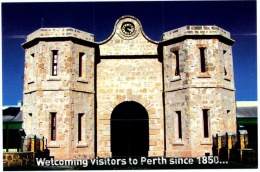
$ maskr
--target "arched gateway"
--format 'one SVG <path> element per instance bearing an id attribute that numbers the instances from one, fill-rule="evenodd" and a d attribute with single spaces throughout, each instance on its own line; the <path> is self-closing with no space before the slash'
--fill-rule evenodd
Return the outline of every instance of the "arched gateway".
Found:
<path id="1" fill-rule="evenodd" d="M 111 145 L 112 157 L 123 156 L 148 156 L 149 142 L 149 127 L 148 114 L 145 108 L 140 104 L 133 101 L 128 101 L 122 103 L 115 107 L 112 113 L 111 118 Z"/>

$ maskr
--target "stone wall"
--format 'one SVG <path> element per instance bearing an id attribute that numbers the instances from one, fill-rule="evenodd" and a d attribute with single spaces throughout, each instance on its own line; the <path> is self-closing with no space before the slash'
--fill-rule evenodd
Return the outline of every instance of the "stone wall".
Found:
<path id="1" fill-rule="evenodd" d="M 222 102 L 221 107 L 222 105 L 222 112 L 224 123 L 224 127 L 222 131 L 222 133 L 227 132 L 236 133 L 237 129 L 236 114 L 236 104 L 235 91 L 231 91 L 227 89 L 223 88 L 224 89 L 220 89 Z"/>
<path id="2" fill-rule="evenodd" d="M 110 134 L 110 120 L 113 109 L 119 104 L 125 101 L 134 101 L 140 103 L 147 111 L 149 115 L 149 127 L 150 149 L 149 156 L 163 156 L 164 146 L 164 132 L 162 86 L 162 66 L 158 59 L 152 59 L 149 58 L 145 59 L 102 59 L 97 68 L 97 107 L 98 105 L 97 114 L 97 132 L 98 136 L 97 140 L 98 144 L 98 156 L 111 156 Z"/>
<path id="3" fill-rule="evenodd" d="M 166 129 L 165 127 L 166 133 L 166 157 L 189 157 L 191 156 L 190 145 L 191 141 L 190 138 L 191 136 L 189 132 L 190 131 L 189 124 L 190 124 L 189 115 L 187 112 L 187 100 L 188 90 L 177 90 L 179 91 L 169 92 L 165 93 L 165 121 Z M 181 122 L 182 138 L 179 138 L 179 132 L 178 128 L 179 128 L 177 111 L 180 111 L 181 115 Z"/>
<path id="4" fill-rule="evenodd" d="M 94 146 L 95 137 L 94 108 L 94 95 L 92 94 L 84 93 L 73 91 L 71 97 L 74 97 L 72 104 L 73 114 L 72 113 L 71 124 L 71 130 L 72 136 L 71 141 L 71 157 L 69 158 L 86 159 L 93 158 L 95 157 Z M 81 114 L 82 114 L 81 125 L 82 129 L 81 134 L 81 139 L 79 142 L 78 135 L 79 128 L 78 122 L 79 118 L 77 117 Z"/>
<path id="5" fill-rule="evenodd" d="M 19 153 L 4 153 L 3 156 L 3 167 L 7 167 L 22 166 L 33 166 L 34 164 L 34 153 L 32 152 L 21 153 L 23 152 Z"/>

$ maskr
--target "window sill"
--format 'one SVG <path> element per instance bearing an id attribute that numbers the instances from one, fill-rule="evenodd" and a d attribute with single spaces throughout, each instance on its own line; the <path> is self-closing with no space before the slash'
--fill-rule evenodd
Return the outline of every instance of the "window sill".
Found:
<path id="1" fill-rule="evenodd" d="M 231 81 L 231 78 L 227 76 L 225 76 L 224 79 L 228 81 Z"/>
<path id="2" fill-rule="evenodd" d="M 198 78 L 211 78 L 210 74 L 207 72 L 203 73 L 200 73 L 198 76 Z"/>
<path id="3" fill-rule="evenodd" d="M 202 145 L 212 145 L 212 140 L 209 138 L 205 138 L 199 143 Z"/>
<path id="4" fill-rule="evenodd" d="M 179 139 L 175 141 L 171 144 L 174 146 L 183 146 L 184 145 L 183 140 Z"/>
<path id="5" fill-rule="evenodd" d="M 35 83 L 33 82 L 35 81 L 31 80 L 27 82 L 28 85 L 31 84 Z"/>
<path id="6" fill-rule="evenodd" d="M 47 81 L 60 81 L 61 79 L 61 77 L 59 76 L 47 76 Z"/>
<path id="7" fill-rule="evenodd" d="M 49 148 L 59 148 L 60 146 L 60 144 L 55 141 L 51 141 L 47 146 Z"/>
<path id="8" fill-rule="evenodd" d="M 81 143 L 83 144 L 79 144 L 75 147 L 79 148 L 83 148 L 88 147 L 88 144 L 84 143 L 86 144 Z"/>
<path id="9" fill-rule="evenodd" d="M 36 89 L 30 89 L 32 90 L 28 90 L 24 91 L 24 94 L 31 93 L 36 91 Z"/>
<path id="10" fill-rule="evenodd" d="M 178 76 L 176 76 L 172 77 L 170 81 L 173 82 L 181 80 L 181 78 L 179 74 Z"/>
<path id="11" fill-rule="evenodd" d="M 86 83 L 88 83 L 88 79 L 84 79 L 86 78 L 79 77 L 77 80 L 77 82 Z"/>

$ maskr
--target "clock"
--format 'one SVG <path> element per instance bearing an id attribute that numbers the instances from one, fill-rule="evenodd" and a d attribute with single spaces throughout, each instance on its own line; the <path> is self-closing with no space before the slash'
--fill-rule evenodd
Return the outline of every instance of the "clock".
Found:
<path id="1" fill-rule="evenodd" d="M 130 36 L 134 34 L 135 30 L 135 25 L 131 22 L 126 22 L 122 24 L 121 29 L 122 33 L 126 36 Z"/>
<path id="2" fill-rule="evenodd" d="M 119 37 L 125 40 L 130 40 L 136 38 L 139 34 L 141 29 L 140 24 L 136 19 L 128 16 L 126 16 L 119 20 L 116 24 L 115 33 L 117 33 Z"/>

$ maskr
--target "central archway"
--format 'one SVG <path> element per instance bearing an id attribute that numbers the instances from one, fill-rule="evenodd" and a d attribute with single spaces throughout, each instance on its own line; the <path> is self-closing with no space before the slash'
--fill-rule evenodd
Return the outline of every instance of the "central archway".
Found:
<path id="1" fill-rule="evenodd" d="M 130 157 L 148 156 L 149 144 L 149 129 L 148 114 L 145 108 L 140 104 L 136 102 L 132 101 L 129 101 L 118 104 L 112 112 L 111 117 L 111 145 L 112 157 L 121 157 L 125 156 Z"/>

